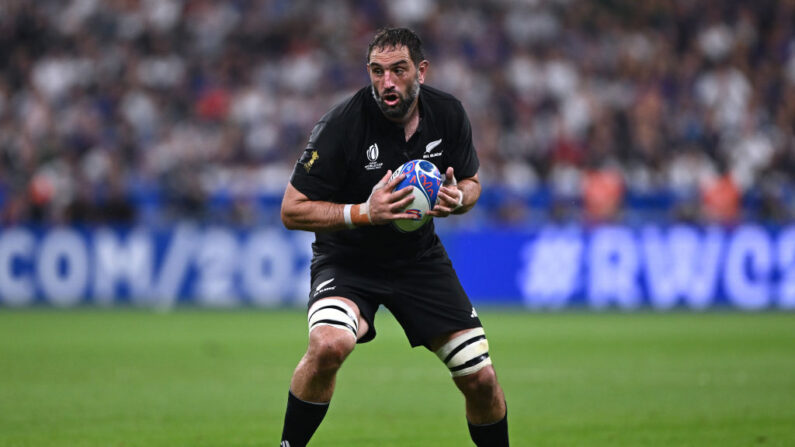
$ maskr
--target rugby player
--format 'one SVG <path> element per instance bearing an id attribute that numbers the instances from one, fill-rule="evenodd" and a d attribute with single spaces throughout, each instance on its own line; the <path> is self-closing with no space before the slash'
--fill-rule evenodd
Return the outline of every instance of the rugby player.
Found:
<path id="1" fill-rule="evenodd" d="M 424 57 L 420 37 L 407 28 L 380 29 L 368 47 L 366 65 L 371 83 L 321 117 L 312 131 L 306 148 L 296 164 L 282 201 L 281 218 L 287 229 L 315 232 L 308 311 L 309 337 L 308 348 L 291 377 L 281 447 L 305 447 L 326 413 L 335 388 L 336 373 L 357 343 L 366 343 L 375 337 L 374 315 L 381 304 L 388 308 L 401 325 L 412 347 L 422 346 L 436 353 L 449 369 L 454 382 L 465 398 L 465 414 L 472 439 L 477 446 L 509 446 L 505 398 L 493 368 L 483 327 L 458 278 L 431 221 L 412 232 L 401 232 L 390 222 L 414 217 L 401 210 L 411 202 L 410 189 L 394 190 L 405 174 L 389 180 L 393 170 L 411 159 L 427 159 L 446 175 L 431 215 L 439 219 L 467 212 L 477 203 L 481 190 L 478 175 L 479 162 L 472 141 L 470 122 L 459 100 L 451 95 L 424 84 L 429 63 Z"/>

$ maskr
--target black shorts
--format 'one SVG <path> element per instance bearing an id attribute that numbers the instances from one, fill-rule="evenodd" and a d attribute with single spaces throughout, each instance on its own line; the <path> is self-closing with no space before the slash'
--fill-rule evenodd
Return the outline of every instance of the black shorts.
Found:
<path id="1" fill-rule="evenodd" d="M 374 317 L 379 305 L 383 305 L 393 314 L 404 330 L 412 347 L 423 345 L 427 347 L 435 337 L 460 330 L 481 327 L 481 323 L 455 272 L 446 252 L 442 249 L 433 254 L 408 263 L 385 266 L 376 263 L 358 262 L 320 257 L 314 259 L 311 266 L 311 285 L 309 306 L 321 298 L 336 296 L 347 298 L 356 303 L 362 316 L 368 322 L 369 330 L 358 342 L 365 344 L 376 336 Z"/>

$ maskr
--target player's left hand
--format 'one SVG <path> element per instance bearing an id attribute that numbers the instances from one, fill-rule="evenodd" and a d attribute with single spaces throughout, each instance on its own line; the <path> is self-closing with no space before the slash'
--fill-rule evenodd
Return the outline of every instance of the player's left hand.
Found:
<path id="1" fill-rule="evenodd" d="M 445 179 L 439 191 L 436 204 L 432 210 L 427 213 L 434 217 L 446 217 L 448 216 L 463 205 L 463 191 L 457 187 L 458 183 L 454 175 L 454 168 L 448 167 L 445 173 Z"/>

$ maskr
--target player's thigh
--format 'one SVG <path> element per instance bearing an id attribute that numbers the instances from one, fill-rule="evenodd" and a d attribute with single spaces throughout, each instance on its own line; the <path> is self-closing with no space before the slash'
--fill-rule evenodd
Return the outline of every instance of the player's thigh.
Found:
<path id="1" fill-rule="evenodd" d="M 354 343 L 368 331 L 368 323 L 362 316 L 359 306 L 353 300 L 340 296 L 330 296 L 313 301 L 309 307 L 307 316 L 310 336 L 310 342 L 321 341 L 348 335 Z"/>
<path id="2" fill-rule="evenodd" d="M 428 349 L 434 352 L 438 351 L 441 347 L 449 342 L 455 338 L 467 333 L 470 329 L 464 329 L 462 330 L 458 330 L 450 333 L 444 334 L 438 336 L 433 338 L 428 344 Z"/>
<path id="3" fill-rule="evenodd" d="M 392 298 L 385 303 L 403 328 L 412 346 L 423 345 L 430 348 L 433 342 L 460 331 L 480 327 L 481 323 L 450 262 L 445 255 L 430 259 L 427 259 L 405 267 L 393 273 L 395 279 L 393 283 L 395 292 Z"/>
<path id="4" fill-rule="evenodd" d="M 348 333 L 353 332 L 357 341 L 369 331 L 369 325 L 367 321 L 363 316 L 358 304 L 353 300 L 340 296 L 331 296 L 314 301 L 308 312 L 308 317 L 310 328 L 310 338 L 313 333 L 317 332 L 325 336 L 336 333 Z"/>
<path id="5" fill-rule="evenodd" d="M 309 319 L 322 320 L 330 316 L 344 319 L 347 309 L 351 309 L 355 316 L 354 323 L 349 323 L 355 330 L 356 340 L 361 343 L 371 340 L 375 337 L 374 316 L 379 305 L 378 296 L 385 293 L 382 284 L 372 273 L 359 266 L 326 261 L 324 262 L 313 262 L 311 269 L 311 287 L 308 305 L 309 309 Z M 312 315 L 317 310 L 317 303 L 328 305 L 322 314 Z M 310 332 L 313 324 L 318 321 L 310 321 Z M 337 325 L 342 329 L 346 329 L 346 325 Z"/>
<path id="6" fill-rule="evenodd" d="M 489 346 L 484 329 L 480 327 L 457 331 L 443 336 L 434 338 L 429 347 L 448 368 L 460 389 L 463 384 L 470 383 L 477 385 L 485 384 L 490 381 L 497 382 L 493 371 L 492 362 L 489 351 Z"/>

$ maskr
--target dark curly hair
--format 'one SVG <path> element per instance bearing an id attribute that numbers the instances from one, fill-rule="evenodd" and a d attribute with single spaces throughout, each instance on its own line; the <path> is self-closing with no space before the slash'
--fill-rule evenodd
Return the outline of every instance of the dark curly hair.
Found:
<path id="1" fill-rule="evenodd" d="M 369 64 L 371 52 L 375 49 L 382 50 L 388 48 L 396 48 L 400 46 L 407 47 L 411 59 L 415 65 L 419 65 L 419 63 L 425 59 L 422 49 L 422 42 L 418 35 L 408 28 L 382 28 L 377 32 L 368 46 L 366 62 Z"/>

